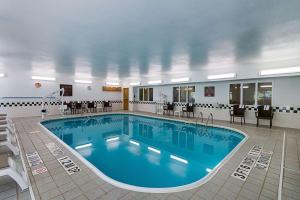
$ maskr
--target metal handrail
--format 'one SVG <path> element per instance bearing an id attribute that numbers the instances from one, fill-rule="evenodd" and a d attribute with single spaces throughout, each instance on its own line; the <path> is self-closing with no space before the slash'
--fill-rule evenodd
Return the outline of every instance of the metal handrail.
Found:
<path id="1" fill-rule="evenodd" d="M 211 120 L 211 124 L 213 124 L 213 114 L 211 112 L 208 117 L 206 122 L 206 126 L 208 125 L 210 118 Z"/>
<path id="2" fill-rule="evenodd" d="M 196 124 L 197 126 L 199 118 L 201 115 L 201 121 L 203 124 L 204 118 L 203 119 L 203 114 L 204 113 L 200 112 L 197 118 L 196 119 L 195 125 Z"/>

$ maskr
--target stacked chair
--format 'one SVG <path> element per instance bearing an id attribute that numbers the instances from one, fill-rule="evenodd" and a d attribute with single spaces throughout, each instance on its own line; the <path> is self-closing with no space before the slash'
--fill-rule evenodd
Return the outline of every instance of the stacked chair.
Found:
<path id="1" fill-rule="evenodd" d="M 106 111 L 112 111 L 112 103 L 109 101 L 105 101 L 98 103 L 95 101 L 84 101 L 80 102 L 76 101 L 73 101 L 69 102 L 65 102 L 64 104 L 66 108 L 65 109 L 64 113 L 67 114 L 81 114 L 85 112 L 94 113 L 101 111 L 101 112 Z"/>
<path id="2" fill-rule="evenodd" d="M 16 132 L 13 122 L 9 119 L 7 117 L 5 114 L 0 114 L 0 177 L 7 176 L 11 177 L 20 187 L 23 190 L 28 188 L 28 183 L 27 176 L 24 170 L 24 166 L 22 163 L 22 159 L 20 156 L 20 154 Z"/>

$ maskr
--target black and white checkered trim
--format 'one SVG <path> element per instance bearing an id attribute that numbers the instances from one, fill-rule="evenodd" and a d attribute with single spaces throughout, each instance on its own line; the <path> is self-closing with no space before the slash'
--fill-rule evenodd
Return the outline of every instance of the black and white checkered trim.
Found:
<path id="1" fill-rule="evenodd" d="M 32 102 L 26 101 L 28 102 L 0 102 L 0 108 L 3 107 L 27 107 L 38 106 L 42 106 L 42 101 L 30 101 Z M 110 100 L 111 103 L 118 104 L 122 103 L 122 101 L 118 100 Z M 51 106 L 60 105 L 60 102 L 50 102 L 50 104 Z M 102 101 L 93 101 L 96 103 L 100 103 L 104 102 L 104 100 Z M 49 103 L 47 102 L 45 102 L 45 105 L 49 105 Z M 83 100 L 82 102 L 84 102 Z"/>
<path id="2" fill-rule="evenodd" d="M 292 113 L 296 114 L 300 113 L 300 107 L 279 106 L 273 106 L 273 112 L 286 113 Z M 225 109 L 229 110 L 232 109 L 232 105 L 228 104 L 208 104 L 194 103 L 195 107 L 202 108 L 212 108 L 221 109 Z M 158 103 L 153 101 L 153 102 L 135 101 L 131 101 L 128 103 L 133 104 L 160 104 Z M 245 106 L 246 110 L 249 111 L 257 111 L 257 107 L 255 106 Z M 176 105 L 174 106 L 184 106 L 187 104 L 185 103 L 178 102 L 174 104 Z"/>

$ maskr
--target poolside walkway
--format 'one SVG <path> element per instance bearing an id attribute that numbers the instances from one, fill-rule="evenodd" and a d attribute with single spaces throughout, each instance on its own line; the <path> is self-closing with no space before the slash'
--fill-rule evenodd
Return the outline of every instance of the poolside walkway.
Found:
<path id="1" fill-rule="evenodd" d="M 248 125 L 230 124 L 226 122 L 215 121 L 215 124 L 222 125 L 238 129 L 248 134 L 249 138 L 246 142 L 236 153 L 220 170 L 212 179 L 205 184 L 197 188 L 187 191 L 168 194 L 155 194 L 134 192 L 118 188 L 108 183 L 101 179 L 74 155 L 41 128 L 37 123 L 42 119 L 38 117 L 33 117 L 29 118 L 20 118 L 14 119 L 22 145 L 24 154 L 29 154 L 34 152 L 38 153 L 42 161 L 40 164 L 30 167 L 26 159 L 26 165 L 34 194 L 36 200 L 60 200 L 64 199 L 69 200 L 73 199 L 80 200 L 150 200 L 198 200 L 225 199 L 229 200 L 240 199 L 250 200 L 255 199 L 268 200 L 277 198 L 280 170 L 280 166 L 282 154 L 283 133 L 285 130 L 286 136 L 286 154 L 283 184 L 283 199 L 300 199 L 300 130 L 261 127 L 257 128 L 252 125 Z M 259 145 L 267 152 L 272 152 L 270 164 L 268 170 L 262 169 L 254 166 L 245 181 L 240 180 L 231 176 L 238 166 L 249 152 L 254 145 Z M 59 155 L 54 155 L 45 145 L 50 143 L 54 143 L 64 152 L 64 156 L 68 156 L 75 164 L 81 168 L 81 171 L 69 175 L 58 160 Z M 20 199 L 22 198 L 1 197 L 2 192 L 0 189 L 0 199 Z M 38 174 L 33 176 L 32 171 L 39 169 Z M 44 167 L 48 168 L 46 172 Z"/>

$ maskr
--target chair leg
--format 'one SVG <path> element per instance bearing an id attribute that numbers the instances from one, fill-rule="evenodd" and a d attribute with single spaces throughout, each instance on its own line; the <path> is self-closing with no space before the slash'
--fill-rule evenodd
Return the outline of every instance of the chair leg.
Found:
<path id="1" fill-rule="evenodd" d="M 272 119 L 270 119 L 270 128 L 272 128 Z"/>
<path id="2" fill-rule="evenodd" d="M 259 125 L 259 119 L 257 117 L 257 128 Z"/>
<path id="3" fill-rule="evenodd" d="M 244 125 L 245 123 L 245 116 L 243 117 L 244 121 Z"/>
<path id="4" fill-rule="evenodd" d="M 241 118 L 241 126 L 242 124 L 242 116 Z"/>

